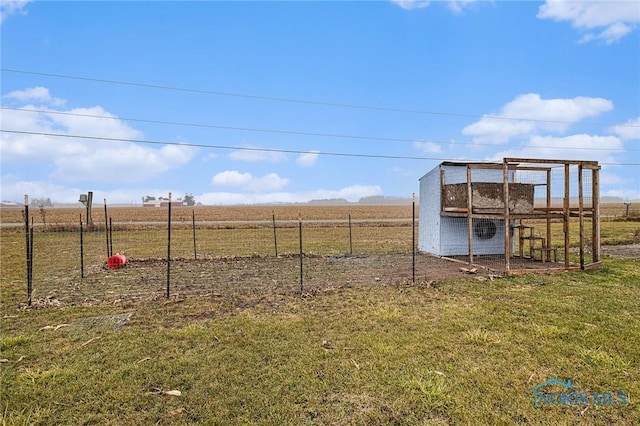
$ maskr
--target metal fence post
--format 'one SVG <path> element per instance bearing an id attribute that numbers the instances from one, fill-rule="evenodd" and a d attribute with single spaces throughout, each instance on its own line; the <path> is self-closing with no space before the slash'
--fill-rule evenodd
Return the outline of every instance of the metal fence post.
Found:
<path id="1" fill-rule="evenodd" d="M 299 221 L 299 241 L 300 263 L 300 291 L 302 295 L 303 289 L 303 249 L 302 228 L 302 220 L 300 216 Z"/>
<path id="2" fill-rule="evenodd" d="M 171 255 L 171 211 L 172 197 L 170 192 L 169 194 L 168 213 L 167 232 L 168 230 L 167 243 L 167 271 L 166 294 L 166 298 L 170 298 L 170 277 Z"/>

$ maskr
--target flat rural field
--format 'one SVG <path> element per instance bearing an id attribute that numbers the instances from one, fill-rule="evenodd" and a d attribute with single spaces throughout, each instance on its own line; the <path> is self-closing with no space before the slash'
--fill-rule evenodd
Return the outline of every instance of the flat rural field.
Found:
<path id="1" fill-rule="evenodd" d="M 278 220 L 334 220 L 338 219 L 347 220 L 349 215 L 354 219 L 410 219 L 412 215 L 412 204 L 398 206 L 362 205 L 352 205 L 325 206 L 303 205 L 247 206 L 218 206 L 172 207 L 172 219 L 178 221 L 191 221 L 194 215 L 197 221 L 257 221 L 272 220 L 273 216 Z M 107 216 L 118 222 L 146 222 L 167 221 L 168 208 L 118 207 L 107 206 Z M 86 208 L 80 205 L 75 208 L 45 208 L 43 217 L 42 210 L 37 207 L 30 207 L 30 213 L 36 223 L 62 224 L 69 223 L 78 223 L 81 214 L 86 222 Z M 24 223 L 21 208 L 0 209 L 0 218 L 3 223 Z M 92 216 L 95 222 L 104 223 L 104 205 L 94 204 Z"/>
<path id="2" fill-rule="evenodd" d="M 187 208 L 172 240 L 172 293 L 165 298 L 167 267 L 166 229 L 128 224 L 166 221 L 166 209 L 109 208 L 114 221 L 128 223 L 115 229 L 112 236 L 113 250 L 125 252 L 132 262 L 123 269 L 105 268 L 105 229 L 84 233 L 86 278 L 80 278 L 77 259 L 78 233 L 50 208 L 34 233 L 34 304 L 25 307 L 25 234 L 18 228 L 0 228 L 1 289 L 0 392 L 3 424 L 201 424 L 318 425 L 593 424 L 640 424 L 640 354 L 636 345 L 640 334 L 640 261 L 606 256 L 597 270 L 501 277 L 484 270 L 468 275 L 457 264 L 418 254 L 415 282 L 412 278 L 411 206 L 362 207 L 281 206 L 274 208 Z M 638 245 L 640 221 L 607 220 L 602 223 L 603 245 Z M 254 221 L 266 223 L 208 225 L 197 229 L 196 255 L 189 225 L 194 211 L 197 221 Z M 301 276 L 297 219 L 302 216 L 304 251 Z M 278 220 L 276 256 L 271 218 Z M 350 213 L 355 221 L 350 242 L 347 220 Z M 574 394 L 556 383 L 571 380 Z M 558 380 L 538 393 L 535 388 L 551 379 Z M 71 209 L 63 214 L 78 218 L 83 209 Z M 563 395 L 563 404 L 549 395 Z"/>

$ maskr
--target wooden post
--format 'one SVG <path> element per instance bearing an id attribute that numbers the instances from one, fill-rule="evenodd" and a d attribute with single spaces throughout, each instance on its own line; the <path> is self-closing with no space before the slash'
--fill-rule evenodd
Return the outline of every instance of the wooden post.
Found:
<path id="1" fill-rule="evenodd" d="M 467 163 L 467 168 L 466 172 L 467 176 L 467 214 L 468 242 L 469 260 L 469 264 L 472 264 L 474 260 L 473 257 L 473 233 L 472 200 L 472 185 L 471 183 L 472 175 L 470 166 Z"/>
<path id="2" fill-rule="evenodd" d="M 599 167 L 592 169 L 592 235 L 592 261 L 595 263 L 600 261 L 600 231 L 599 188 Z"/>
<path id="3" fill-rule="evenodd" d="M 564 242 L 564 267 L 568 269 L 570 265 L 569 264 L 569 247 L 570 243 L 569 234 L 570 205 L 570 164 L 565 162 L 564 169 L 564 189 L 563 212 L 563 220 Z"/>
<path id="4" fill-rule="evenodd" d="M 505 242 L 504 240 L 505 256 L 505 271 L 507 275 L 510 270 L 511 245 L 510 230 L 509 198 L 509 170 L 508 163 L 505 158 L 503 161 L 503 188 L 504 210 L 504 234 Z"/>
<path id="5" fill-rule="evenodd" d="M 550 216 L 551 198 L 551 169 L 548 169 L 546 173 L 546 232 L 546 236 L 547 236 L 546 240 L 548 245 L 551 245 L 552 238 L 551 231 L 551 220 Z"/>
<path id="6" fill-rule="evenodd" d="M 412 283 L 416 284 L 415 283 L 416 273 L 416 253 L 415 230 L 415 192 L 412 195 Z"/>
<path id="7" fill-rule="evenodd" d="M 87 204 L 86 208 L 87 212 L 87 225 L 89 228 L 92 224 L 93 226 L 92 213 L 93 193 L 92 191 L 88 191 L 87 196 Z"/>
<path id="8" fill-rule="evenodd" d="M 446 199 L 445 183 L 446 181 L 445 170 L 441 170 L 440 172 L 441 188 L 441 198 L 440 196 L 441 204 L 440 208 L 441 207 L 440 211 L 443 212 L 445 211 Z"/>
<path id="9" fill-rule="evenodd" d="M 84 260 L 83 239 L 83 227 L 82 216 L 80 213 L 80 259 L 81 277 L 83 280 L 84 276 Z"/>
<path id="10" fill-rule="evenodd" d="M 583 194 L 583 179 L 582 175 L 583 171 L 583 167 L 582 164 L 578 164 L 578 204 L 579 226 L 579 240 L 580 248 L 579 246 L 580 268 L 584 269 L 585 265 L 584 252 L 584 216 L 583 205 L 584 201 Z"/>

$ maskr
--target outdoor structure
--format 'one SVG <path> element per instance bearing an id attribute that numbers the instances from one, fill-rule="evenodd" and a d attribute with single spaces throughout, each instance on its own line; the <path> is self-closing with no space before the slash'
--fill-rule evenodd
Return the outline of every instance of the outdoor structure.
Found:
<path id="1" fill-rule="evenodd" d="M 179 198 L 175 200 L 171 200 L 168 198 L 162 196 L 158 197 L 148 196 L 148 195 L 142 198 L 143 203 L 143 207 L 167 207 L 171 202 L 172 207 L 180 207 L 186 205 L 183 200 Z"/>
<path id="2" fill-rule="evenodd" d="M 418 249 L 423 252 L 493 269 L 508 274 L 519 270 L 589 268 L 600 265 L 599 222 L 599 164 L 593 161 L 553 160 L 506 158 L 501 163 L 455 162 L 444 162 L 420 178 L 420 205 Z"/>

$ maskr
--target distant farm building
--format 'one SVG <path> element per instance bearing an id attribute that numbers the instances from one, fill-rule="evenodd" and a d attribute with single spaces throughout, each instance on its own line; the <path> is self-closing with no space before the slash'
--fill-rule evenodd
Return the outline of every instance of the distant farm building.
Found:
<path id="1" fill-rule="evenodd" d="M 143 207 L 168 207 L 170 202 L 172 207 L 178 207 L 188 205 L 180 198 L 173 200 L 168 199 L 170 198 L 162 197 L 153 197 L 148 195 L 143 198 Z"/>
<path id="2" fill-rule="evenodd" d="M 508 273 L 523 269 L 585 269 L 600 265 L 599 184 L 599 166 L 597 162 L 587 161 L 522 159 L 504 158 L 503 162 L 484 163 L 474 162 L 444 162 L 420 178 L 420 206 L 418 247 L 420 251 Z M 570 241 L 578 241 L 578 247 L 570 247 Z"/>

